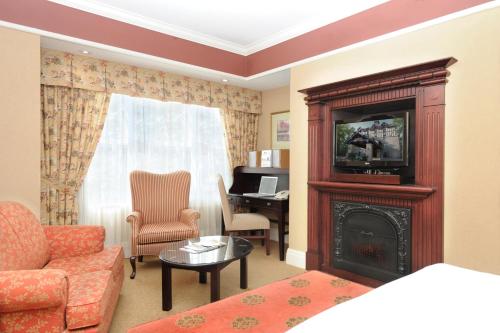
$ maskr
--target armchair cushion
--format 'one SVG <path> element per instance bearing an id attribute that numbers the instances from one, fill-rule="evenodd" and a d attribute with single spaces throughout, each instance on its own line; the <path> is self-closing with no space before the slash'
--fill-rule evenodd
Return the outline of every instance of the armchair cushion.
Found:
<path id="1" fill-rule="evenodd" d="M 104 313 L 111 299 L 111 294 L 113 290 L 112 283 L 112 273 L 109 271 L 98 271 L 83 274 L 75 275 L 69 277 L 69 294 L 66 312 L 66 320 L 68 329 L 75 329 L 98 325 L 104 316 Z"/>
<path id="2" fill-rule="evenodd" d="M 197 229 L 195 230 L 190 226 L 185 223 L 179 222 L 167 222 L 163 223 L 157 223 L 143 224 L 139 232 L 138 239 L 138 244 L 146 244 L 166 242 L 181 240 L 196 237 L 198 236 Z"/>
<path id="3" fill-rule="evenodd" d="M 61 270 L 18 270 L 14 271 L 4 271 L 0 272 L 0 313 L 4 313 L 28 310 L 42 309 L 61 306 L 66 304 L 68 285 L 65 272 Z"/>
<path id="4" fill-rule="evenodd" d="M 113 247 L 106 248 L 102 251 L 98 253 L 76 257 L 59 258 L 59 259 L 52 260 L 44 267 L 48 269 L 61 269 L 65 271 L 69 277 L 79 274 L 107 270 L 111 271 L 113 276 L 116 277 L 120 274 L 123 269 L 123 250 L 121 246 L 111 246 Z"/>
<path id="5" fill-rule="evenodd" d="M 75 226 L 45 226 L 44 230 L 50 246 L 50 256 L 52 260 L 59 258 L 72 257 L 87 255 L 97 253 L 103 250 L 104 246 L 105 230 L 102 226 Z"/>
<path id="6" fill-rule="evenodd" d="M 18 203 L 12 202 L 0 202 L 0 271 L 9 270 L 41 269 L 49 260 L 49 245 L 43 231 L 42 227 L 34 215 L 25 207 Z"/>

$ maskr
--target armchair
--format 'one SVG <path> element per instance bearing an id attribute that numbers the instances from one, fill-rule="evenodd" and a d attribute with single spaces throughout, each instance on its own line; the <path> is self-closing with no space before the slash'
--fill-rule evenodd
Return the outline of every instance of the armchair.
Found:
<path id="1" fill-rule="evenodd" d="M 189 172 L 181 171 L 168 174 L 156 174 L 140 171 L 133 171 L 130 176 L 133 212 L 127 218 L 127 222 L 131 224 L 132 229 L 131 252 L 130 262 L 132 267 L 131 279 L 135 278 L 136 272 L 136 257 L 141 261 L 144 255 L 159 255 L 160 251 L 165 247 L 165 243 L 175 241 L 187 239 L 200 236 L 197 221 L 201 217 L 198 211 L 188 208 L 191 176 Z"/>
<path id="2" fill-rule="evenodd" d="M 121 247 L 104 248 L 103 243 L 105 234 L 103 227 L 83 226 L 42 226 L 33 214 L 22 205 L 12 202 L 0 202 L 0 332 L 72 332 L 73 330 L 103 332 L 107 331 L 117 302 L 123 279 L 123 252 Z"/>

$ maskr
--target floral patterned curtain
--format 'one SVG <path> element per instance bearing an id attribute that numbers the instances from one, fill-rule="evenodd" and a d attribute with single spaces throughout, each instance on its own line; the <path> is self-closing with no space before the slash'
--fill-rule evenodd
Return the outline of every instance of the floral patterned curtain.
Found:
<path id="1" fill-rule="evenodd" d="M 76 196 L 89 166 L 102 130 L 109 103 L 109 93 L 61 86 L 41 85 L 41 173 L 42 177 L 41 196 L 41 220 L 43 224 L 53 224 L 64 225 L 77 223 L 78 211 Z"/>
<path id="2" fill-rule="evenodd" d="M 247 165 L 248 159 L 248 152 L 256 150 L 257 144 L 258 115 L 256 114 L 237 111 L 227 110 L 222 112 L 226 133 L 226 138 L 230 163 L 233 168 L 237 166 Z"/>
<path id="3" fill-rule="evenodd" d="M 224 118 L 229 157 L 233 167 L 246 164 L 249 150 L 256 150 L 257 125 L 258 115 L 262 112 L 261 97 L 262 92 L 189 77 L 126 65 L 49 49 L 42 49 L 41 78 L 42 84 L 70 87 L 102 92 L 122 94 L 156 99 L 164 101 L 201 105 L 221 109 Z"/>
<path id="4" fill-rule="evenodd" d="M 225 126 L 229 157 L 233 167 L 246 164 L 248 156 L 248 151 L 256 149 L 256 144 L 258 116 L 261 112 L 261 92 L 204 80 L 196 79 L 179 75 L 100 60 L 95 58 L 71 54 L 49 49 L 42 49 L 41 55 L 41 84 L 70 87 L 102 92 L 123 94 L 167 101 L 171 101 L 220 108 L 225 121 Z"/>

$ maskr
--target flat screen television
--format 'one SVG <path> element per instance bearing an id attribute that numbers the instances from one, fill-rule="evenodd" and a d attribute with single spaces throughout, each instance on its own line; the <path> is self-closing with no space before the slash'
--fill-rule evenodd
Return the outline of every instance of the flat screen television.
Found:
<path id="1" fill-rule="evenodd" d="M 336 167 L 369 168 L 394 168 L 408 166 L 408 135 L 409 111 L 401 111 L 399 112 L 381 113 L 361 116 L 356 118 L 344 119 L 335 121 L 334 132 L 334 163 Z"/>

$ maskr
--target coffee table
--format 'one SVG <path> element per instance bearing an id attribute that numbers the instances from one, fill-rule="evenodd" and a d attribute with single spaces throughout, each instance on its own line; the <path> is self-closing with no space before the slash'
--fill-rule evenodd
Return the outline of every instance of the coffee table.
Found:
<path id="1" fill-rule="evenodd" d="M 165 312 L 172 309 L 172 268 L 190 270 L 199 272 L 199 283 L 207 283 L 207 273 L 210 272 L 211 296 L 211 303 L 220 300 L 220 271 L 233 261 L 240 260 L 240 289 L 247 289 L 247 262 L 246 257 L 253 250 L 253 246 L 249 241 L 239 237 L 229 236 L 205 236 L 203 237 L 169 243 L 160 253 L 159 257 L 162 263 L 162 307 Z M 184 246 L 202 240 L 218 240 L 228 245 L 209 251 L 195 254 L 179 250 Z"/>

